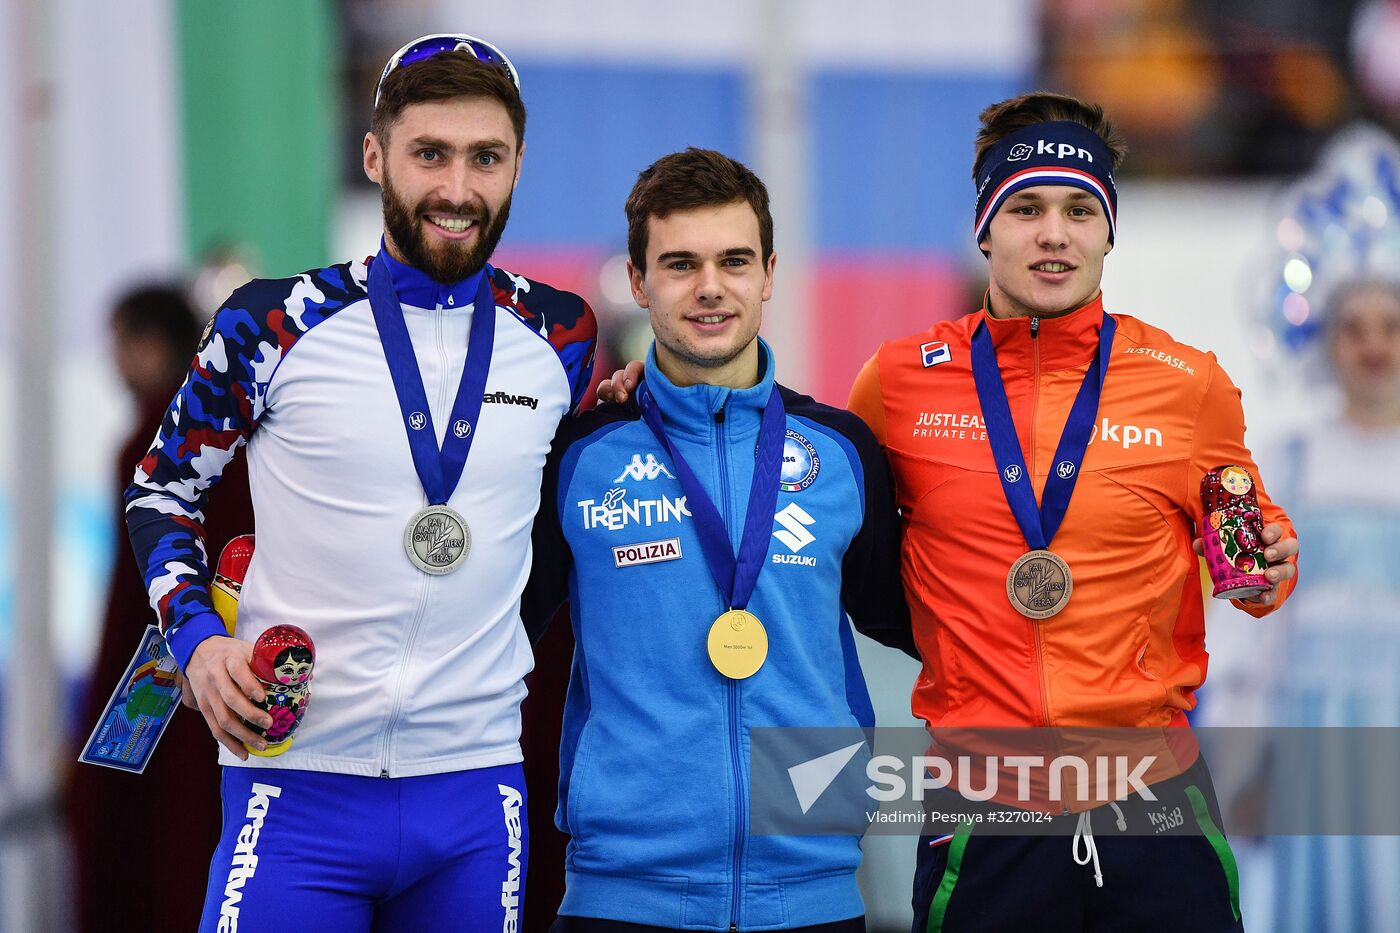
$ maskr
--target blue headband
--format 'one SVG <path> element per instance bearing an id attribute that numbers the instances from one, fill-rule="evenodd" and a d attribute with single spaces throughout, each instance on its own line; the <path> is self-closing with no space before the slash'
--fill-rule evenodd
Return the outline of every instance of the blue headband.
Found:
<path id="1" fill-rule="evenodd" d="M 1090 192 L 1103 204 L 1109 223 L 1108 242 L 1113 244 L 1116 232 L 1116 190 L 1112 174 L 1112 153 L 1099 135 L 1076 122 L 1054 121 L 1035 124 L 1009 134 L 988 150 L 976 168 L 977 196 L 975 219 L 975 240 L 980 244 L 986 237 L 991 219 L 1011 194 L 1028 187 L 1051 185 L 1073 186 Z"/>

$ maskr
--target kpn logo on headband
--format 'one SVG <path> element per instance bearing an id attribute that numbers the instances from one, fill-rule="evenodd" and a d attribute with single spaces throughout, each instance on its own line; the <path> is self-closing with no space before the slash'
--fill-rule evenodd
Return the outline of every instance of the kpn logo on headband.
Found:
<path id="1" fill-rule="evenodd" d="M 1032 154 L 1053 156 L 1061 160 L 1076 158 L 1093 163 L 1094 159 L 1092 154 L 1086 149 L 1062 142 L 1058 143 L 1040 139 L 1035 147 L 1025 143 L 1019 143 L 1013 146 L 1007 157 L 1008 162 L 1023 161 L 1029 158 Z"/>

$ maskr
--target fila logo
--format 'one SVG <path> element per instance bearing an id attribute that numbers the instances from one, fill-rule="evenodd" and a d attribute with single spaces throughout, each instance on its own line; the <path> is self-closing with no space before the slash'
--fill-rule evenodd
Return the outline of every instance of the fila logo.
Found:
<path id="1" fill-rule="evenodd" d="M 682 556 L 680 538 L 667 539 L 630 545 L 612 547 L 615 565 L 619 568 L 678 559 Z"/>
<path id="2" fill-rule="evenodd" d="M 947 342 L 941 341 L 922 343 L 920 347 L 923 366 L 928 368 L 951 360 L 951 351 Z"/>
<path id="3" fill-rule="evenodd" d="M 654 453 L 647 453 L 644 462 L 641 454 L 633 454 L 631 461 L 613 481 L 615 483 L 622 482 L 626 477 L 638 481 L 645 480 L 653 480 L 661 476 L 674 479 L 674 475 L 668 470 L 666 466 L 658 461 Z"/>
<path id="4" fill-rule="evenodd" d="M 1070 460 L 1063 460 L 1057 465 L 1056 472 L 1059 477 L 1066 480 L 1072 477 L 1075 472 L 1075 466 Z"/>
<path id="5" fill-rule="evenodd" d="M 1022 475 L 1022 470 L 1019 466 L 1012 464 L 1003 470 L 1003 475 L 1007 483 L 1015 483 L 1019 481 Z"/>
<path id="6" fill-rule="evenodd" d="M 471 433 L 471 424 L 465 420 L 459 420 L 454 423 L 453 429 L 455 436 L 460 439 L 465 438 Z"/>
<path id="7" fill-rule="evenodd" d="M 409 425 L 414 430 L 421 430 L 426 426 L 427 422 L 425 414 L 420 411 L 415 411 L 409 417 Z"/>
<path id="8" fill-rule="evenodd" d="M 776 514 L 774 519 L 784 527 L 772 534 L 791 551 L 797 553 L 816 539 L 806 527 L 814 524 L 815 519 L 797 504 L 793 502 Z"/>

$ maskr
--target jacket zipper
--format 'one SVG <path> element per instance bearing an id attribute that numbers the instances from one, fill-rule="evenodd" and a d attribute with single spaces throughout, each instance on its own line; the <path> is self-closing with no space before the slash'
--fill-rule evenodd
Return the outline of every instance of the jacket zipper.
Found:
<path id="1" fill-rule="evenodd" d="M 380 778 L 390 778 L 389 768 L 392 738 L 402 711 L 402 705 L 407 679 L 407 667 L 417 635 L 421 627 L 428 601 L 428 575 L 423 574 L 419 584 L 419 598 L 409 630 L 399 657 L 397 681 L 381 748 L 381 761 Z M 443 333 L 441 303 L 434 313 L 435 341 L 444 376 L 439 386 L 439 409 L 445 411 L 447 387 L 451 380 L 446 378 L 448 360 Z M 450 412 L 446 415 L 450 420 Z"/>
<path id="2" fill-rule="evenodd" d="M 1030 459 L 1028 465 L 1029 480 L 1034 483 L 1037 450 L 1036 439 L 1039 412 L 1040 364 L 1039 336 L 1040 317 L 1032 316 L 1030 324 L 1030 334 L 1033 351 L 1032 415 L 1029 436 Z M 1035 644 L 1037 675 L 1044 727 L 1050 726 L 1048 697 L 1045 680 L 1043 637 L 1039 621 L 1027 619 L 1027 623 L 1031 628 Z"/>
<path id="3" fill-rule="evenodd" d="M 747 811 L 746 798 L 743 786 L 739 741 L 739 681 L 725 678 L 728 710 L 731 764 L 734 779 L 736 808 L 730 931 L 737 931 L 740 917 L 742 860 L 746 833 Z M 731 508 L 725 432 L 725 412 L 722 406 L 714 415 L 721 494 L 727 526 L 733 517 Z"/>

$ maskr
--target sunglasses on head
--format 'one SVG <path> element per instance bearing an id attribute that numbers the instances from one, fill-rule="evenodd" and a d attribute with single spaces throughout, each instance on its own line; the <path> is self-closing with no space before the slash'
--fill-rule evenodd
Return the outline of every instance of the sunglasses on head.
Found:
<path id="1" fill-rule="evenodd" d="M 394 70 L 448 51 L 468 51 L 482 62 L 499 67 L 511 78 L 518 91 L 520 87 L 518 72 L 504 53 L 488 42 L 466 34 L 434 34 L 415 39 L 401 47 L 388 61 L 377 83 L 374 102 L 377 107 L 384 81 Z"/>

